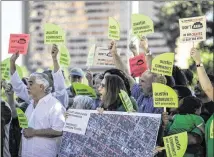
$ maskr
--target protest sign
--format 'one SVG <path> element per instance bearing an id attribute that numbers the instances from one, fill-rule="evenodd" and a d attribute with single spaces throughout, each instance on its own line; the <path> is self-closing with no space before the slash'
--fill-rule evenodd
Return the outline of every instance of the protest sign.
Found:
<path id="1" fill-rule="evenodd" d="M 95 44 L 91 46 L 88 54 L 87 61 L 86 65 L 88 66 L 92 66 L 93 64 L 95 53 L 96 45 Z"/>
<path id="2" fill-rule="evenodd" d="M 113 17 L 109 17 L 108 33 L 108 39 L 116 40 L 120 40 L 120 28 L 119 24 Z"/>
<path id="3" fill-rule="evenodd" d="M 23 77 L 27 77 L 29 74 L 28 69 L 24 66 L 20 66 L 20 69 L 21 67 Z"/>
<path id="4" fill-rule="evenodd" d="M 44 43 L 47 44 L 64 44 L 65 42 L 65 32 L 61 27 L 54 24 L 48 23 L 46 23 L 45 26 L 44 39 Z"/>
<path id="5" fill-rule="evenodd" d="M 187 132 L 182 132 L 184 133 L 181 133 L 165 137 L 163 137 L 164 143 L 164 144 L 166 151 L 167 157 L 183 157 L 185 153 L 187 148 L 188 140 Z"/>
<path id="6" fill-rule="evenodd" d="M 180 41 L 183 42 L 187 42 L 202 41 L 206 40 L 206 17 L 204 16 L 198 16 L 200 17 L 195 17 L 179 19 L 180 35 Z"/>
<path id="7" fill-rule="evenodd" d="M 152 68 L 151 72 L 164 75 L 171 76 L 172 76 L 173 67 L 174 61 L 174 53 L 166 53 L 159 55 L 155 57 L 152 61 Z"/>
<path id="8" fill-rule="evenodd" d="M 85 134 L 85 135 L 64 131 L 62 138 L 59 153 L 59 157 L 83 156 L 100 157 L 108 156 L 111 157 L 139 157 L 143 155 L 141 154 L 146 154 L 147 157 L 153 157 L 153 150 L 155 149 L 158 132 L 161 120 L 161 114 L 156 114 L 132 113 L 123 112 L 105 111 L 101 114 L 94 110 L 78 110 L 79 113 L 90 113 L 90 116 Z"/>
<path id="9" fill-rule="evenodd" d="M 152 83 L 153 99 L 154 107 L 159 107 L 174 108 L 178 108 L 178 97 L 176 92 L 171 88 L 170 87 L 160 83 Z"/>
<path id="10" fill-rule="evenodd" d="M 132 19 L 131 23 L 132 21 L 132 33 L 138 37 L 139 39 L 143 36 L 142 35 L 146 36 L 146 35 L 154 33 L 154 26 L 153 22 L 149 17 L 142 14 L 132 14 L 131 21 Z"/>
<path id="11" fill-rule="evenodd" d="M 13 54 L 18 52 L 20 54 L 26 54 L 28 49 L 29 39 L 30 41 L 30 35 L 28 34 L 10 34 L 9 46 L 8 53 L 13 53 Z"/>
<path id="12" fill-rule="evenodd" d="M 2 79 L 9 80 L 10 80 L 10 58 L 8 58 L 4 60 L 1 62 L 1 73 Z M 20 78 L 24 77 L 23 76 L 22 69 L 21 71 L 20 65 L 19 67 L 16 63 L 16 70 Z"/>
<path id="13" fill-rule="evenodd" d="M 19 125 L 21 128 L 28 128 L 28 122 L 27 118 L 25 114 L 20 108 L 16 108 L 17 113 L 18 117 Z"/>
<path id="14" fill-rule="evenodd" d="M 132 76 L 137 77 L 141 76 L 141 74 L 145 72 L 147 70 L 147 66 L 144 54 L 141 54 L 139 55 L 129 59 L 129 62 L 131 74 Z"/>
<path id="15" fill-rule="evenodd" d="M 125 109 L 126 109 L 127 112 L 133 112 L 134 110 L 133 105 L 128 95 L 124 90 L 120 90 L 119 96 L 123 104 Z"/>
<path id="16" fill-rule="evenodd" d="M 112 55 L 110 51 L 107 47 L 96 47 L 94 59 L 94 61 L 93 65 L 96 66 L 115 66 Z M 121 49 L 117 49 L 118 56 L 119 54 L 120 56 L 120 53 Z"/>
<path id="17" fill-rule="evenodd" d="M 69 67 L 70 63 L 70 54 L 68 50 L 65 45 L 61 45 L 60 48 L 60 55 L 59 57 L 60 59 L 59 58 L 60 62 L 59 62 L 61 66 L 65 67 Z"/>
<path id="18" fill-rule="evenodd" d="M 72 87 L 74 88 L 76 95 L 85 95 L 89 96 L 93 98 L 96 98 L 97 97 L 96 94 L 95 90 L 89 86 L 85 85 L 86 84 L 76 83 L 72 83 Z"/>
<path id="19" fill-rule="evenodd" d="M 67 111 L 68 117 L 66 120 L 66 123 L 64 127 L 63 131 L 65 131 L 78 134 L 85 135 L 86 130 L 90 116 L 90 113 L 85 110 L 70 109 Z"/>

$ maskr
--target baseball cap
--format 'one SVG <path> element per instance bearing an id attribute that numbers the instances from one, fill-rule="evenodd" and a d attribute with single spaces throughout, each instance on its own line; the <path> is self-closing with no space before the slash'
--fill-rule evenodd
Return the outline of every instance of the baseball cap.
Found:
<path id="1" fill-rule="evenodd" d="M 84 77 L 84 73 L 82 69 L 80 68 L 73 68 L 72 70 L 71 68 L 70 75 L 75 76 L 77 76 Z"/>

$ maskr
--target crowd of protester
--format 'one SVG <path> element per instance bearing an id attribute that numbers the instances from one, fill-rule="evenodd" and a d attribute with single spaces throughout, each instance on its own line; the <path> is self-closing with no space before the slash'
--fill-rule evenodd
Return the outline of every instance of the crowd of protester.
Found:
<path id="1" fill-rule="evenodd" d="M 162 114 L 162 122 L 160 127 L 154 156 L 161 157 L 166 156 L 165 151 L 157 148 L 163 147 L 163 137 L 187 131 L 188 135 L 188 146 L 184 157 L 214 157 L 214 150 L 213 139 L 210 138 L 210 128 L 213 121 L 214 114 L 213 91 L 214 76 L 206 73 L 202 63 L 199 51 L 193 47 L 190 53 L 196 64 L 197 69 L 198 83 L 192 89 L 193 79 L 193 73 L 189 70 L 181 70 L 178 66 L 173 66 L 173 75 L 170 77 L 157 74 L 151 72 L 151 63 L 153 55 L 149 48 L 148 39 L 142 38 L 139 45 L 145 55 L 147 63 L 149 69 L 142 74 L 138 83 L 130 73 L 127 66 L 118 55 L 117 50 L 116 42 L 112 41 L 109 45 L 109 50 L 113 57 L 115 65 L 115 69 L 109 69 L 102 73 L 98 73 L 94 74 L 88 70 L 85 75 L 82 69 L 78 68 L 71 69 L 69 77 L 71 84 L 68 88 L 65 84 L 65 79 L 64 74 L 60 67 L 57 57 L 59 52 L 57 45 L 53 45 L 51 52 L 54 68 L 53 70 L 47 70 L 42 73 L 32 73 L 28 78 L 20 78 L 16 70 L 15 63 L 19 56 L 18 52 L 10 57 L 10 72 L 11 78 L 9 82 L 2 80 L 1 85 L 5 92 L 7 97 L 6 101 L 1 99 L 1 155 L 4 157 L 56 157 L 59 150 L 60 141 L 66 119 L 66 110 L 71 108 L 76 109 L 97 110 L 101 113 L 103 110 L 124 112 L 126 111 L 119 97 L 120 90 L 124 90 L 129 96 L 134 108 L 135 112 L 143 113 Z M 163 108 L 155 108 L 153 104 L 152 83 L 160 83 L 168 85 L 176 91 L 179 101 L 179 107 L 175 109 L 169 107 L 165 113 Z M 88 80 L 88 84 L 96 91 L 97 98 L 93 100 L 90 96 L 76 95 L 71 83 L 77 82 L 82 83 L 85 76 Z M 28 128 L 24 129 L 20 129 L 16 108 L 20 108 L 25 114 L 28 120 Z M 138 55 L 136 47 L 132 42 L 129 47 L 135 57 Z"/>

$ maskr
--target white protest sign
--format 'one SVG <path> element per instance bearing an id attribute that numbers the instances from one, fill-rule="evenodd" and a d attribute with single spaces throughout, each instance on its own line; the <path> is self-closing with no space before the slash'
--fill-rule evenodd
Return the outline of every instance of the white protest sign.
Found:
<path id="1" fill-rule="evenodd" d="M 63 131 L 65 131 L 78 134 L 85 135 L 86 129 L 88 125 L 88 122 L 90 117 L 90 113 L 86 110 L 87 111 L 74 109 L 70 109 L 67 111 L 68 117 L 66 120 L 66 123 L 64 127 Z"/>
<path id="2" fill-rule="evenodd" d="M 180 41 L 183 42 L 187 42 L 202 41 L 206 40 L 206 17 L 204 16 L 199 16 L 201 17 L 197 17 L 187 18 L 179 19 L 180 35 Z"/>
<path id="3" fill-rule="evenodd" d="M 96 66 L 113 66 L 115 65 L 113 59 L 113 58 L 109 49 L 107 48 L 109 47 L 96 47 L 94 59 L 94 61 L 93 65 Z M 117 52 L 120 56 L 121 49 L 117 49 Z"/>

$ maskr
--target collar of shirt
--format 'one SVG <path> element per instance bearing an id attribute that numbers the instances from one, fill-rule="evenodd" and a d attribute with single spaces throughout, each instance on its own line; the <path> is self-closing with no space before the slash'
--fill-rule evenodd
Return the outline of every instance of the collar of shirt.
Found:
<path id="1" fill-rule="evenodd" d="M 36 106 L 39 104 L 44 103 L 42 102 L 47 103 L 50 98 L 51 98 L 52 94 L 50 93 L 48 94 L 39 100 Z M 34 105 L 34 100 L 33 103 Z"/>

